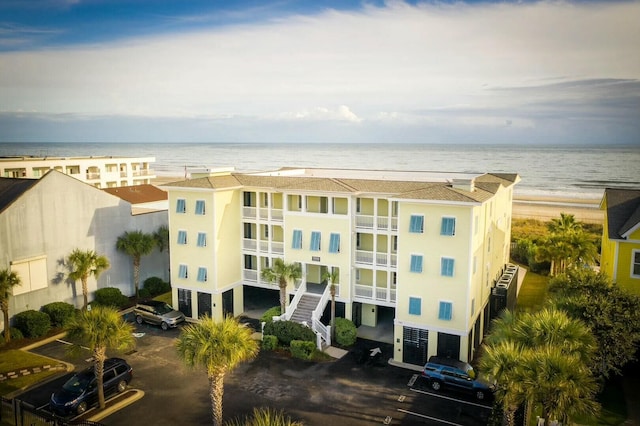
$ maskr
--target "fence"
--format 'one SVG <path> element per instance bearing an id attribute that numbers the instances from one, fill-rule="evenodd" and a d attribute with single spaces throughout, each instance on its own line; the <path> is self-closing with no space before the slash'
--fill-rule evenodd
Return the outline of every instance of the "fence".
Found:
<path id="1" fill-rule="evenodd" d="M 69 426 L 73 425 L 84 426 L 104 426 L 100 423 L 86 420 L 71 420 L 59 417 L 43 410 L 39 410 L 32 405 L 18 399 L 9 399 L 2 397 L 0 401 L 0 420 L 3 425 L 24 426 Z"/>

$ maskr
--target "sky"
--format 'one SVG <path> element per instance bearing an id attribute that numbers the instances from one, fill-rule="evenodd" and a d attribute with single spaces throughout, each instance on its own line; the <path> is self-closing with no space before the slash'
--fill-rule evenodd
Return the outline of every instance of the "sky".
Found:
<path id="1" fill-rule="evenodd" d="M 640 1 L 492 1 L 214 0 L 0 0 L 0 142 L 166 142 L 409 143 L 640 144 Z"/>

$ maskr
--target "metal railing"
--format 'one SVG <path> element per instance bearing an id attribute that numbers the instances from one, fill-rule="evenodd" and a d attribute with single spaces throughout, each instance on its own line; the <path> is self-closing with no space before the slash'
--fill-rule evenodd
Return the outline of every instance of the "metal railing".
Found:
<path id="1" fill-rule="evenodd" d="M 330 285 L 327 285 L 324 290 L 322 295 L 316 307 L 312 313 L 312 330 L 318 334 L 320 338 L 324 339 L 327 345 L 331 345 L 331 339 L 330 326 L 326 326 L 322 324 L 320 320 L 327 304 L 329 300 L 330 294 Z M 319 338 L 318 341 L 318 349 L 321 350 L 323 346 Z"/>

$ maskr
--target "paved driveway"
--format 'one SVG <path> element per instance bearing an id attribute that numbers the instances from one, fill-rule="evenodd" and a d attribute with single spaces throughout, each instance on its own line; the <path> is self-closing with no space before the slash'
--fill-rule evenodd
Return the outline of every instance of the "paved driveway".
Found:
<path id="1" fill-rule="evenodd" d="M 392 346 L 360 339 L 356 348 L 340 360 L 323 363 L 312 363 L 286 357 L 275 352 L 261 352 L 257 359 L 240 367 L 225 378 L 224 413 L 226 419 L 249 414 L 254 407 L 271 407 L 284 410 L 292 418 L 301 420 L 307 425 L 361 425 L 382 424 L 405 425 L 424 424 L 431 425 L 454 424 L 474 426 L 486 424 L 490 410 L 465 395 L 443 393 L 434 396 L 419 380 L 413 380 L 414 372 L 390 365 L 385 362 L 392 355 Z M 102 420 L 105 425 L 129 425 L 135 419 L 137 423 L 152 425 L 198 425 L 212 423 L 207 379 L 204 370 L 187 370 L 177 357 L 173 344 L 179 330 L 164 331 L 152 326 L 137 326 L 137 331 L 144 334 L 137 338 L 136 351 L 124 356 L 134 368 L 134 376 L 131 387 L 143 390 L 145 394 L 142 399 Z M 372 364 L 362 363 L 355 351 L 366 353 L 374 347 L 380 347 L 383 353 L 381 362 Z M 63 344 L 53 343 L 33 351 L 66 360 Z M 30 392 L 48 398 L 54 382 Z M 85 360 L 73 360 L 81 367 Z"/>

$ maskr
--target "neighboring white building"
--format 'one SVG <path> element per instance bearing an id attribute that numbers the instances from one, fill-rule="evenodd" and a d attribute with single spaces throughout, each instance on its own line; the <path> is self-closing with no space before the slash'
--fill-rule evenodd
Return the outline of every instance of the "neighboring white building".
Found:
<path id="1" fill-rule="evenodd" d="M 11 157 L 0 157 L 0 177 L 17 178 L 39 178 L 43 176 L 50 170 L 55 170 L 68 175 L 99 188 L 107 188 L 145 184 L 150 184 L 155 175 L 149 165 L 155 161 L 155 157 L 112 157 L 106 156 L 84 157 L 47 157 L 13 156 Z"/>
<path id="2" fill-rule="evenodd" d="M 168 226 L 167 210 L 163 210 L 142 214 L 133 214 L 131 203 L 59 172 L 51 170 L 40 179 L 0 178 L 0 269 L 6 268 L 19 274 L 22 284 L 14 288 L 10 300 L 10 316 L 31 309 L 37 310 L 45 304 L 56 301 L 67 302 L 81 308 L 83 301 L 81 283 L 69 281 L 66 258 L 74 249 L 93 250 L 109 259 L 111 266 L 101 274 L 97 282 L 92 277 L 89 282 L 90 301 L 96 288 L 117 287 L 127 296 L 134 295 L 132 258 L 116 249 L 116 239 L 126 231 L 140 230 L 146 233 L 154 233 L 161 225 Z M 142 283 L 147 277 L 156 276 L 169 281 L 167 254 L 155 250 L 149 255 L 142 258 L 140 279 Z"/>
<path id="3" fill-rule="evenodd" d="M 328 304 L 328 287 L 321 277 L 329 270 L 338 270 L 337 297 L 341 314 L 358 324 L 376 327 L 383 311 L 393 317 L 394 361 L 423 366 L 429 356 L 435 354 L 470 360 L 485 334 L 493 314 L 506 303 L 499 292 L 504 289 L 503 274 L 510 272 L 509 262 L 513 187 L 520 179 L 517 174 L 474 174 L 330 169 L 285 169 L 259 173 L 234 173 L 231 169 L 210 170 L 191 179 L 162 186 L 169 192 L 170 245 L 173 304 L 193 319 L 208 314 L 218 319 L 228 314 L 239 315 L 244 311 L 244 289 L 250 286 L 278 291 L 276 285 L 264 281 L 260 274 L 278 258 L 301 264 L 303 280 L 288 287 L 288 294 L 292 299 L 284 317 L 298 316 L 300 299 L 312 300 L 316 310 L 302 315 L 318 334 L 328 339 L 321 317 Z"/>

